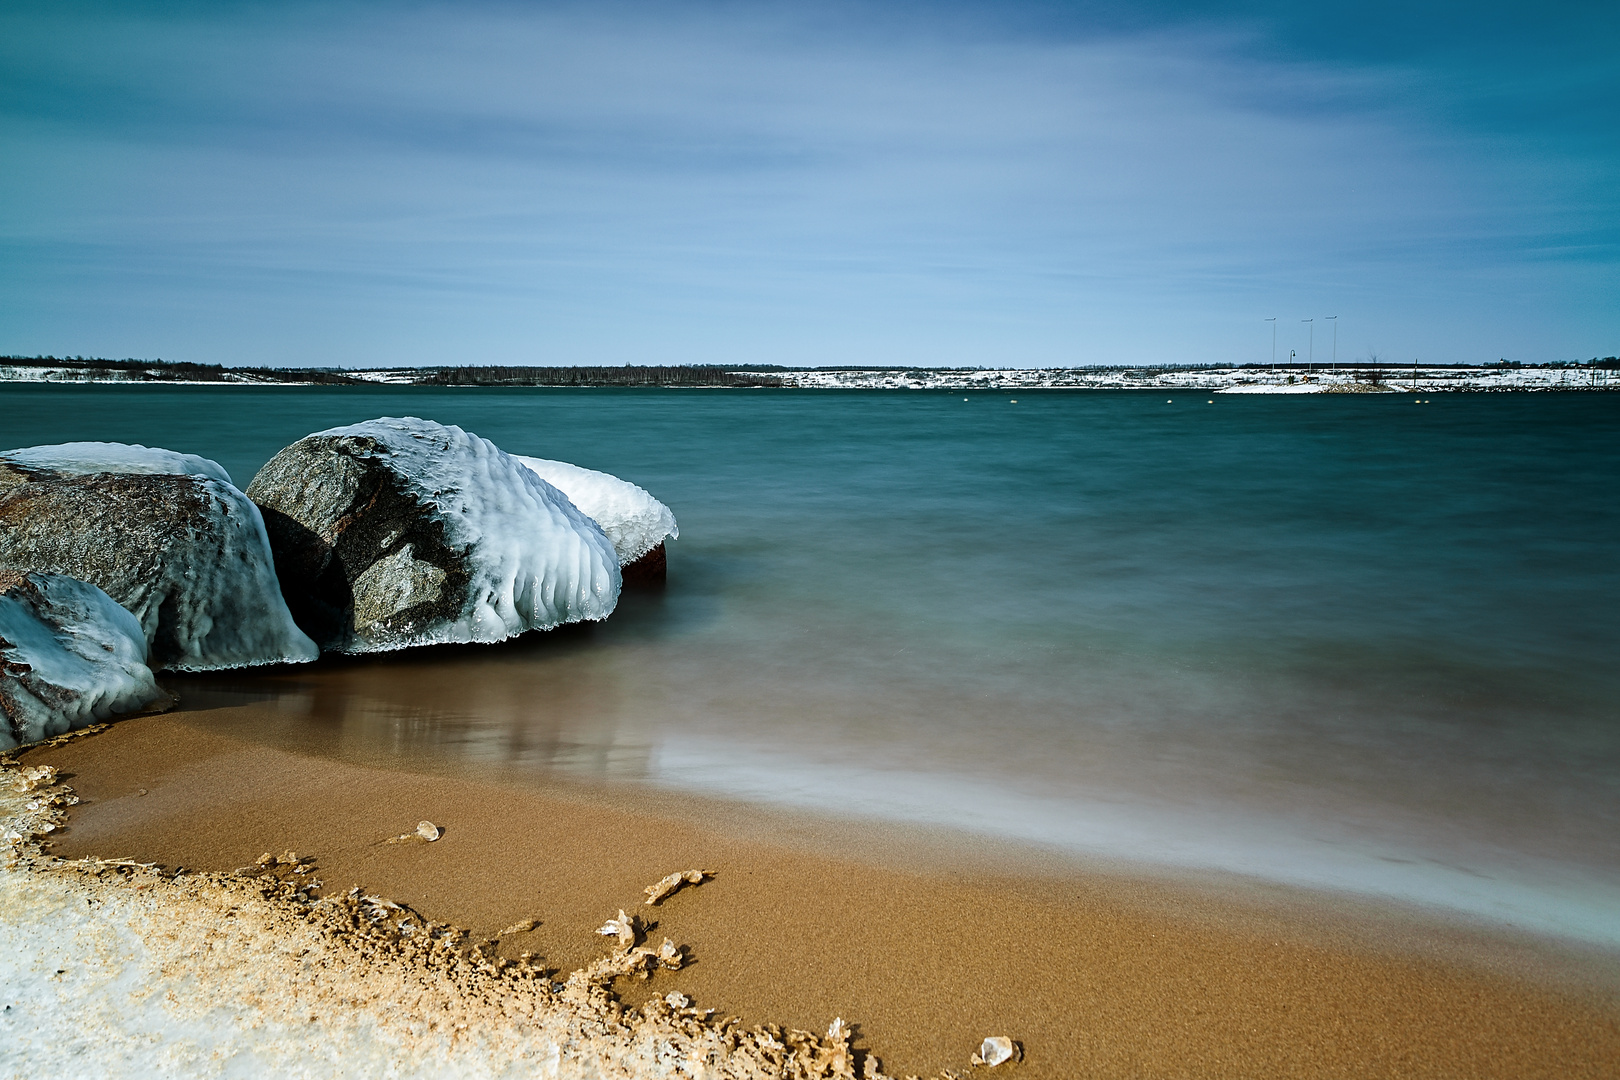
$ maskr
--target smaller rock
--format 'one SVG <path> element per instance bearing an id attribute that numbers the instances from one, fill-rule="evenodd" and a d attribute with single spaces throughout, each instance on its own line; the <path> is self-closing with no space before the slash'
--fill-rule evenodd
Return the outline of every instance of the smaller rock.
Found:
<path id="1" fill-rule="evenodd" d="M 173 706 L 173 700 L 157 686 L 147 662 L 147 640 L 136 618 L 95 585 L 69 576 L 39 572 L 19 573 L 0 570 L 0 750 L 42 740 L 121 715 L 162 710 Z"/>

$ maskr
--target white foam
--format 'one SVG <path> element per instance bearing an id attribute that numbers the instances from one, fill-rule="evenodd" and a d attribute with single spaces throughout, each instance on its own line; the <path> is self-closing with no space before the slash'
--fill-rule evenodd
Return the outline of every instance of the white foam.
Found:
<path id="1" fill-rule="evenodd" d="M 27 671 L 8 675 L 10 706 L 9 729 L 0 721 L 0 750 L 106 720 L 117 714 L 140 711 L 165 698 L 146 663 L 147 642 L 137 619 L 96 586 L 62 575 L 37 573 L 28 575 L 28 584 L 0 597 L 0 659 L 8 665 L 26 665 Z"/>
<path id="2" fill-rule="evenodd" d="M 666 539 L 676 538 L 679 534 L 675 517 L 671 509 L 639 486 L 607 473 L 560 461 L 513 455 L 515 459 L 565 495 L 584 514 L 596 522 L 611 541 L 622 565 L 627 565 L 646 555 Z"/>
<path id="3" fill-rule="evenodd" d="M 321 436 L 360 436 L 378 440 L 386 449 L 388 462 L 415 496 L 444 525 L 446 545 L 465 551 L 470 578 L 465 606 L 456 618 L 421 627 L 408 641 L 357 642 L 351 651 L 375 651 L 414 644 L 500 641 L 532 629 L 549 629 L 566 623 L 601 620 L 614 611 L 620 590 L 619 563 L 612 543 L 600 527 L 554 487 L 491 442 L 454 426 L 409 417 L 384 418 L 315 433 Z"/>

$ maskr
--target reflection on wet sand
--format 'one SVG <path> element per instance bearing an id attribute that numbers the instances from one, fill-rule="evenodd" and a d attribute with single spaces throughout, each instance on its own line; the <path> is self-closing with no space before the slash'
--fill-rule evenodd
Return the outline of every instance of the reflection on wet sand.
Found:
<path id="1" fill-rule="evenodd" d="M 270 745 L 362 763 L 437 769 L 454 763 L 466 766 L 495 765 L 588 778 L 635 780 L 646 778 L 654 745 L 646 733 L 625 721 L 625 684 L 591 661 L 553 657 L 536 662 L 527 647 L 501 650 L 425 650 L 423 655 L 361 662 L 338 660 L 307 668 L 219 677 L 181 677 L 171 680 L 184 710 L 220 728 Z M 249 704 L 260 706 L 249 719 L 227 710 Z"/>

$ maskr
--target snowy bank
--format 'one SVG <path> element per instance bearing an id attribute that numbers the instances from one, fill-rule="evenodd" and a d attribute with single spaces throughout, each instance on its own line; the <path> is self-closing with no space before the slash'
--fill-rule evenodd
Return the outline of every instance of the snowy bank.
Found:
<path id="1" fill-rule="evenodd" d="M 559 461 L 514 455 L 515 459 L 565 495 L 579 510 L 598 524 L 611 542 L 622 566 L 628 567 L 679 535 L 676 519 L 671 509 L 639 486 L 610 474 Z"/>
<path id="2" fill-rule="evenodd" d="M 455 427 L 415 418 L 384 418 L 312 434 L 277 453 L 248 486 L 248 494 L 263 510 L 284 591 L 298 620 L 325 647 L 358 654 L 435 643 L 498 642 L 529 630 L 606 617 L 616 606 L 621 580 L 615 548 L 599 526 L 550 485 L 489 441 Z"/>
<path id="3" fill-rule="evenodd" d="M 117 716 L 171 705 L 171 699 L 157 685 L 146 663 L 147 641 L 134 616 L 93 585 L 62 575 L 32 573 L 14 576 L 0 575 L 0 750 L 39 740 Z"/>

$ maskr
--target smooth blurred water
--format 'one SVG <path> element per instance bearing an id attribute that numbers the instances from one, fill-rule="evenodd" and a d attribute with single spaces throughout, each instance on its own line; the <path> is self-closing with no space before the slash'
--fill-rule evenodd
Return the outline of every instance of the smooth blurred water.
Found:
<path id="1" fill-rule="evenodd" d="M 948 394 L 854 392 L 6 387 L 0 388 L 0 445 L 104 439 L 160 445 L 219 459 L 242 486 L 279 447 L 310 431 L 381 415 L 417 415 L 463 426 L 515 452 L 572 461 L 634 479 L 671 505 L 681 520 L 665 593 L 628 596 L 609 622 L 484 649 L 453 649 L 183 682 L 190 702 L 266 696 L 288 721 L 264 736 L 326 754 L 584 776 L 978 830 L 1090 854 L 1207 867 L 1425 901 L 1617 944 L 1620 933 L 1620 395 L 1524 395 L 1249 397 L 1099 393 Z"/>

